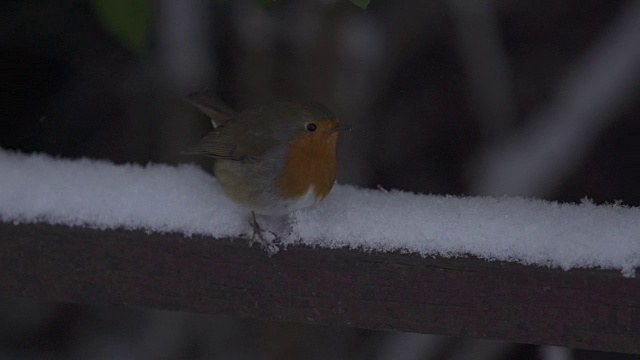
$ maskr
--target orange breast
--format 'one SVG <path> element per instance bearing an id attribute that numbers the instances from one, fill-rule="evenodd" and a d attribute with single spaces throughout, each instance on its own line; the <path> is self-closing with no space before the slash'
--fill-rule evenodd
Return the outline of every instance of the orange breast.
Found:
<path id="1" fill-rule="evenodd" d="M 312 185 L 314 188 L 314 194 L 319 200 L 327 196 L 331 190 L 335 181 L 336 173 L 336 151 L 337 133 L 332 133 L 321 136 L 313 137 L 301 136 L 293 140 L 288 143 L 288 152 L 285 158 L 285 167 L 283 172 L 278 179 L 276 185 L 280 193 L 287 198 L 297 198 L 306 194 Z"/>

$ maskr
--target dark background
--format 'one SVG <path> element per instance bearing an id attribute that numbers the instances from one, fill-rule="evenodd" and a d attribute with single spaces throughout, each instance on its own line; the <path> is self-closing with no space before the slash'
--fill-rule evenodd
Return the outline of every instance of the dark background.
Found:
<path id="1" fill-rule="evenodd" d="M 182 100 L 186 94 L 209 87 L 236 109 L 282 100 L 318 100 L 356 129 L 340 137 L 338 182 L 436 194 L 521 195 L 576 203 L 586 196 L 597 203 L 618 202 L 639 207 L 640 203 L 640 1 L 594 0 L 464 0 L 390 1 L 374 0 L 366 11 L 345 0 L 253 1 L 67 1 L 3 1 L 0 5 L 0 147 L 28 152 L 44 152 L 61 156 L 106 159 L 116 162 L 208 163 L 179 154 L 209 130 L 209 120 Z M 529 359 L 612 358 L 596 353 L 486 341 L 289 324 L 134 309 L 89 307 L 4 299 L 0 307 L 0 358 L 126 358 L 343 359 Z"/>

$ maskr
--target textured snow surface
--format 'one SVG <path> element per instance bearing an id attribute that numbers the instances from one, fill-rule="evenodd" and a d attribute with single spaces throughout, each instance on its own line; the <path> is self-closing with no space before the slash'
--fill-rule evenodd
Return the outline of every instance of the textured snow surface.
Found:
<path id="1" fill-rule="evenodd" d="M 320 204 L 297 212 L 284 219 L 258 218 L 261 225 L 278 233 L 284 245 L 300 243 L 324 247 L 348 247 L 366 250 L 388 251 L 401 250 L 425 255 L 459 256 L 469 254 L 488 259 L 516 261 L 521 263 L 560 267 L 566 269 L 577 267 L 596 267 L 618 269 L 631 277 L 640 263 L 640 208 L 632 208 L 619 205 L 567 204 L 519 198 L 463 197 L 425 195 L 396 191 L 362 189 L 346 185 L 336 185 L 330 196 Z M 107 229 L 112 228 L 143 229 L 152 232 L 176 232 L 224 237 L 248 235 L 252 230 L 248 223 L 249 213 L 226 198 L 215 178 L 195 166 L 137 165 L 115 165 L 105 161 L 56 159 L 47 155 L 25 155 L 0 149 L 0 221 L 17 223 L 40 222 Z"/>

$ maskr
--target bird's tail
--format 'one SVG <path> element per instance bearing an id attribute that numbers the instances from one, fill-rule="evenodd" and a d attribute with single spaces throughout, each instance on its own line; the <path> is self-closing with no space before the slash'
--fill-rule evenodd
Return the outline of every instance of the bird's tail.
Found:
<path id="1" fill-rule="evenodd" d="M 211 121 L 214 128 L 231 118 L 237 116 L 237 112 L 232 109 L 221 101 L 212 90 L 206 89 L 207 90 L 192 93 L 187 96 L 186 100 L 195 106 L 211 118 Z"/>

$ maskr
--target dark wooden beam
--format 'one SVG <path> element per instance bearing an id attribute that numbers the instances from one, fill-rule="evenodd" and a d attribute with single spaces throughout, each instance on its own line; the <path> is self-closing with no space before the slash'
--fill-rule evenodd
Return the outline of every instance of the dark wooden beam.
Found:
<path id="1" fill-rule="evenodd" d="M 198 236 L 187 238 L 179 234 L 147 234 L 141 231 L 111 230 L 107 231 L 40 224 L 20 225 L 0 223 L 0 297 L 25 297 L 76 303 L 122 305 L 307 323 L 325 324 L 372 329 L 474 337 L 618 352 L 640 353 L 640 279 L 625 278 L 617 271 L 580 269 L 568 271 L 504 262 L 490 262 L 473 258 L 424 258 L 411 254 L 389 253 L 372 253 L 343 249 L 338 250 L 293 246 L 270 257 L 257 246 L 251 247 L 242 239 L 215 239 Z"/>

